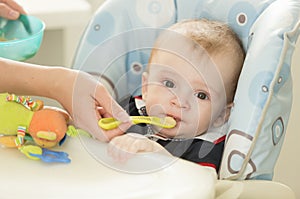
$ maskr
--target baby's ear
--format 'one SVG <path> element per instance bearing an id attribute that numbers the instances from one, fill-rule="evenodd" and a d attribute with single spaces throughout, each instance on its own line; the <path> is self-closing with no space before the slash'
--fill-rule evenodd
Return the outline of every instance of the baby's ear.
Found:
<path id="1" fill-rule="evenodd" d="M 223 110 L 220 114 L 218 118 L 214 121 L 213 126 L 214 127 L 216 128 L 221 126 L 227 122 L 229 118 L 231 111 L 232 108 L 234 104 L 232 103 L 234 102 L 227 104 Z"/>
<path id="2" fill-rule="evenodd" d="M 148 82 L 148 74 L 147 72 L 143 72 L 142 77 L 142 97 L 144 101 L 147 97 L 147 92 L 148 90 L 147 88 L 148 84 L 147 86 Z"/>

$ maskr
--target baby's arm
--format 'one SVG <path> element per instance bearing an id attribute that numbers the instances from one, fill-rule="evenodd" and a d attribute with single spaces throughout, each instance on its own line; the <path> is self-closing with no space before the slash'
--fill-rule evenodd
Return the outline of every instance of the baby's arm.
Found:
<path id="1" fill-rule="evenodd" d="M 142 135 L 134 133 L 129 133 L 116 137 L 111 140 L 108 146 L 108 154 L 114 159 L 120 162 L 123 162 L 127 160 L 132 156 L 137 153 L 142 152 L 159 152 L 164 154 L 171 155 L 165 148 L 156 142 L 148 139 L 148 138 Z"/>

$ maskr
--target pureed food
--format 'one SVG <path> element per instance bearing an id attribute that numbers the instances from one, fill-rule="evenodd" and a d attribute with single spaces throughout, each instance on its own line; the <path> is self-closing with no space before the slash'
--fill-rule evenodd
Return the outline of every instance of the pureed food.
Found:
<path id="1" fill-rule="evenodd" d="M 12 39 L 8 39 L 4 36 L 6 35 L 1 34 L 3 35 L 0 35 L 0 42 L 5 42 L 11 40 L 15 40 L 17 38 Z"/>
<path id="2" fill-rule="evenodd" d="M 0 42 L 3 42 L 9 40 L 5 38 L 5 34 L 3 33 L 1 34 L 0 35 Z"/>
<path id="3" fill-rule="evenodd" d="M 8 41 L 7 40 L 7 39 L 3 37 L 0 37 L 0 42 Z"/>

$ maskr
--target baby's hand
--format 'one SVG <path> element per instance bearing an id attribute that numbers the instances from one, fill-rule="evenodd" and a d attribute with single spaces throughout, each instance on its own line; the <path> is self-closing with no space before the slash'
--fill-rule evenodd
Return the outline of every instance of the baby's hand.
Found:
<path id="1" fill-rule="evenodd" d="M 128 160 L 130 157 L 139 152 L 157 152 L 161 151 L 164 153 L 168 153 L 161 145 L 156 142 L 153 141 L 142 135 L 134 133 L 128 133 L 114 138 L 109 142 L 108 147 L 108 154 L 114 159 L 120 162 L 124 162 Z"/>

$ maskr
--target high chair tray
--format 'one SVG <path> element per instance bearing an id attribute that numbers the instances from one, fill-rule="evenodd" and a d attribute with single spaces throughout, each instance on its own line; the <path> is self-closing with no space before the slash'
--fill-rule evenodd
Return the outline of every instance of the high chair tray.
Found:
<path id="1" fill-rule="evenodd" d="M 97 141 L 90 138 L 68 138 L 63 146 L 54 148 L 53 150 L 68 152 L 72 162 L 67 164 L 61 163 L 45 163 L 41 161 L 30 160 L 16 149 L 6 148 L 0 148 L 1 165 L 0 192 L 1 198 L 41 198 L 45 199 L 72 198 L 173 198 L 215 198 L 215 186 L 217 179 L 215 171 L 180 159 L 175 159 L 167 164 L 163 164 L 168 160 L 172 160 L 156 154 L 149 154 L 139 155 L 131 159 L 126 163 L 116 163 L 106 155 L 106 144 Z M 162 163 L 164 166 L 155 169 L 156 166 Z"/>

